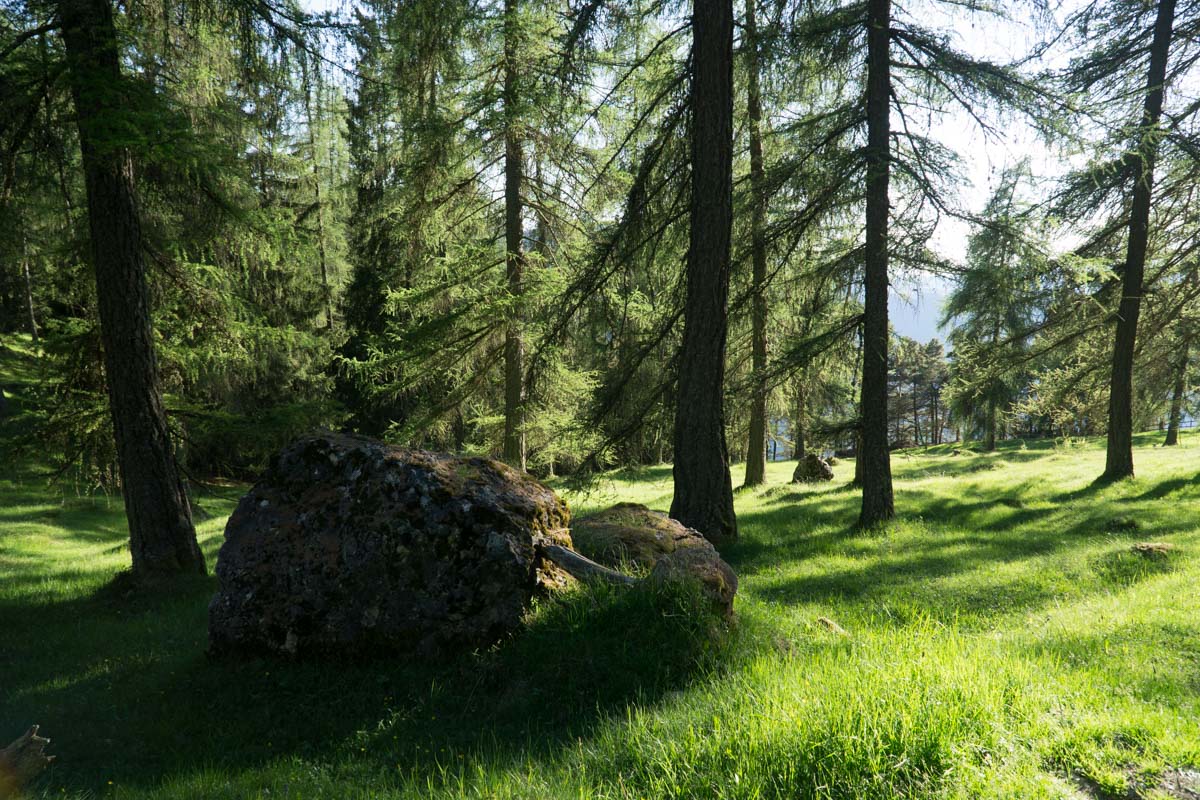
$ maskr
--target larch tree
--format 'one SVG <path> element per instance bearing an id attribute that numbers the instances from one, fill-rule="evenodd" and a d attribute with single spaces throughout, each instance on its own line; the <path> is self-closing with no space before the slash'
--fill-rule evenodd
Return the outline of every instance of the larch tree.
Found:
<path id="1" fill-rule="evenodd" d="M 58 9 L 76 115 L 86 190 L 92 264 L 95 276 L 107 386 L 130 537 L 133 577 L 144 580 L 205 571 L 205 561 L 196 540 L 189 501 L 175 461 L 160 389 L 133 161 L 127 145 L 113 136 L 126 109 L 118 37 L 109 0 L 59 0 Z"/>
<path id="2" fill-rule="evenodd" d="M 737 536 L 723 409 L 732 216 L 733 114 L 733 0 L 696 0 L 692 14 L 691 107 L 691 195 L 689 246 L 687 255 L 686 292 L 674 435 L 674 494 L 669 515 L 717 542 Z"/>
<path id="3" fill-rule="evenodd" d="M 1121 296 L 1114 339 L 1110 385 L 1106 461 L 1104 476 L 1107 480 L 1131 477 L 1134 472 L 1132 446 L 1133 424 L 1133 378 L 1137 329 L 1144 286 L 1155 164 L 1158 153 L 1159 125 L 1162 115 L 1167 65 L 1176 5 L 1175 0 L 1158 0 L 1146 78 L 1143 109 L 1132 155 L 1133 187 L 1129 216 L 1126 258 L 1121 279 Z"/>
<path id="4" fill-rule="evenodd" d="M 752 371 L 751 402 L 744 485 L 754 486 L 765 483 L 767 426 L 768 378 L 768 317 L 767 282 L 768 278 L 766 232 L 767 198 L 763 157 L 763 116 L 761 92 L 761 65 L 759 36 L 755 0 L 745 0 L 744 46 L 747 88 L 747 118 L 750 158 L 750 224 L 752 273 L 751 280 L 751 325 Z"/>
<path id="5" fill-rule="evenodd" d="M 1197 175 L 1195 153 L 1200 141 L 1196 118 L 1200 108 L 1185 89 L 1195 78 L 1200 11 L 1192 0 L 1160 0 L 1151 4 L 1121 0 L 1096 0 L 1081 7 L 1068 21 L 1066 43 L 1076 46 L 1071 61 L 1056 77 L 1062 95 L 1069 99 L 1071 142 L 1090 160 L 1065 176 L 1050 205 L 1053 213 L 1085 235 L 1070 256 L 1085 265 L 1061 278 L 1062 295 L 1041 333 L 1039 347 L 1043 352 L 1059 345 L 1071 353 L 1057 357 L 1056 371 L 1064 380 L 1045 381 L 1048 387 L 1097 384 L 1101 361 L 1106 361 L 1104 398 L 1094 398 L 1094 392 L 1074 391 L 1089 418 L 1107 418 L 1106 464 L 1100 480 L 1112 481 L 1134 475 L 1132 442 L 1135 429 L 1146 422 L 1135 375 L 1147 366 L 1148 341 L 1162 332 L 1163 312 L 1179 312 L 1194 296 L 1193 287 L 1194 188 Z M 1148 310 L 1156 317 L 1156 327 L 1145 326 Z"/>
<path id="6" fill-rule="evenodd" d="M 522 98 L 518 83 L 529 65 L 519 61 L 521 29 L 518 13 L 518 0 L 505 0 L 503 14 L 503 44 L 504 198 L 504 232 L 507 287 L 511 302 L 510 319 L 505 329 L 504 354 L 504 416 L 503 457 L 507 463 L 523 471 L 526 466 L 526 448 L 524 426 L 525 389 L 524 384 L 524 335 L 520 313 L 525 269 L 523 209 L 521 196 L 523 187 L 523 155 L 521 102 Z"/>
<path id="7" fill-rule="evenodd" d="M 1021 196 L 1021 190 L 1032 178 L 1025 162 L 1004 171 L 967 242 L 967 261 L 943 307 L 942 324 L 952 328 L 950 338 L 956 353 L 954 379 L 950 395 L 959 418 L 970 423 L 968 433 L 981 425 L 985 452 L 995 450 L 999 415 L 1006 413 L 1020 391 L 1024 374 L 1018 367 L 1028 348 L 1029 331 L 1039 320 L 1039 311 L 1047 299 L 1040 292 L 1039 277 L 1047 273 L 1046 254 L 1036 235 L 1045 232 L 1030 203 Z"/>
<path id="8" fill-rule="evenodd" d="M 867 130 L 866 203 L 863 333 L 863 357 L 861 413 L 861 448 L 857 456 L 861 464 L 862 501 L 858 525 L 866 528 L 894 517 L 894 498 L 888 448 L 887 412 L 888 356 L 888 228 L 890 211 L 889 192 L 891 161 L 890 109 L 892 88 L 890 74 L 891 0 L 868 0 L 866 115 Z"/>
<path id="9" fill-rule="evenodd" d="M 1184 331 L 1180 337 L 1177 345 L 1178 351 L 1176 361 L 1172 368 L 1173 376 L 1167 432 L 1163 444 L 1165 446 L 1177 446 L 1179 442 L 1179 432 L 1182 420 L 1183 404 L 1186 391 L 1191 339 L 1189 332 Z"/>

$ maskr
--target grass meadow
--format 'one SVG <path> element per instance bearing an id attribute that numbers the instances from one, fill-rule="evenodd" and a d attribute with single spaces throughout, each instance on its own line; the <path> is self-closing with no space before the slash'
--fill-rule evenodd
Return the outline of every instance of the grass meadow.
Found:
<path id="1" fill-rule="evenodd" d="M 120 497 L 91 494 L 55 481 L 35 450 L 16 446 L 37 363 L 16 345 L 0 361 L 13 413 L 0 427 L 0 741 L 39 723 L 59 761 L 33 788 L 33 797 L 78 798 L 1140 798 L 1200 797 L 1200 681 L 1200 436 L 1185 435 L 1179 448 L 1159 448 L 1160 435 L 1142 435 L 1136 448 L 1137 479 L 1096 485 L 1105 458 L 1100 440 L 1007 442 L 993 455 L 946 446 L 893 454 L 899 520 L 876 533 L 854 531 L 859 496 L 847 486 L 854 464 L 842 461 L 832 485 L 789 486 L 791 464 L 771 464 L 766 488 L 736 494 L 741 540 L 723 551 L 741 580 L 736 622 L 723 627 L 691 612 L 686 599 L 587 588 L 533 609 L 527 629 L 491 649 L 442 663 L 413 664 L 401 659 L 346 664 L 213 660 L 206 656 L 206 607 L 215 579 L 194 579 L 167 595 L 130 598 L 104 588 L 129 561 Z M 586 491 L 564 489 L 576 515 L 627 499 L 665 510 L 670 500 L 670 467 L 608 475 Z M 196 489 L 198 532 L 211 571 L 227 517 L 244 486 L 204 486 Z M 1136 542 L 1167 542 L 1169 551 L 1145 556 L 1131 551 Z"/>

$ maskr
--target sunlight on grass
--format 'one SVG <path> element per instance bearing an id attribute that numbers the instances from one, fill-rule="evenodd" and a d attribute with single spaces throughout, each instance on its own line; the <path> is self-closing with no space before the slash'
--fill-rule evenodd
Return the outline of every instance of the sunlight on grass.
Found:
<path id="1" fill-rule="evenodd" d="M 716 632 L 685 608 L 644 602 L 621 592 L 580 592 L 562 602 L 537 606 L 526 632 L 486 652 L 443 663 L 292 664 L 268 661 L 210 661 L 204 654 L 211 578 L 188 583 L 167 598 L 122 601 L 98 590 L 129 561 L 120 499 L 77 497 L 27 463 L 0 483 L 0 733 L 11 737 L 35 721 L 52 737 L 60 762 L 37 788 L 48 797 L 197 798 L 227 797 L 976 798 L 1125 797 L 1132 789 L 1148 795 L 1166 769 L 1200 765 L 1200 561 L 1200 438 L 1188 435 L 1179 449 L 1156 448 L 1158 436 L 1140 436 L 1135 481 L 1094 485 L 1104 459 L 1099 444 L 1009 443 L 992 455 L 948 445 L 894 456 L 899 519 L 883 532 L 855 533 L 858 496 L 846 487 L 854 465 L 843 462 L 829 486 L 788 486 L 792 464 L 771 464 L 768 486 L 736 495 L 742 538 L 725 553 L 741 577 L 737 624 Z M 625 499 L 664 509 L 670 504 L 670 467 L 616 473 L 568 496 L 577 516 Z M 238 486 L 197 494 L 207 517 L 197 526 L 211 568 Z M 1158 561 L 1130 551 L 1141 540 L 1173 545 Z M 818 618 L 834 619 L 847 633 L 832 633 Z"/>

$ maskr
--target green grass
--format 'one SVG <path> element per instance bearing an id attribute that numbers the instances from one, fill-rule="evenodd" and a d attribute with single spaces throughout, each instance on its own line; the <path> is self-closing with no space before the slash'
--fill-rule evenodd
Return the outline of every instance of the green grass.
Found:
<path id="1" fill-rule="evenodd" d="M 853 464 L 840 464 L 832 486 L 791 487 L 787 463 L 770 466 L 768 487 L 736 495 L 742 539 L 725 553 L 741 577 L 737 624 L 723 631 L 689 613 L 687 601 L 618 591 L 587 592 L 535 608 L 527 630 L 492 649 L 445 663 L 292 664 L 263 660 L 209 660 L 203 652 L 211 578 L 187 583 L 166 597 L 122 600 L 101 589 L 128 561 L 120 499 L 64 493 L 31 459 L 6 455 L 0 479 L 0 739 L 13 738 L 34 721 L 51 737 L 60 761 L 34 790 L 48 797 L 185 798 L 569 797 L 574 798 L 1016 798 L 1166 796 L 1154 788 L 1167 770 L 1200 766 L 1200 436 L 1187 435 L 1178 449 L 1155 448 L 1156 435 L 1138 439 L 1136 480 L 1105 486 L 1092 484 L 1104 461 L 1099 442 L 1007 444 L 993 455 L 939 448 L 894 455 L 899 520 L 881 533 L 855 533 L 857 495 L 844 486 Z M 608 476 L 589 493 L 570 495 L 577 513 L 627 499 L 665 509 L 671 496 L 669 467 Z M 201 541 L 211 567 L 238 486 L 199 494 Z M 0 383 L 32 381 L 30 363 L 9 353 L 0 359 Z M 1170 541 L 1175 550 L 1155 560 L 1129 553 L 1135 541 Z M 817 618 L 836 620 L 848 635 L 828 631 Z"/>

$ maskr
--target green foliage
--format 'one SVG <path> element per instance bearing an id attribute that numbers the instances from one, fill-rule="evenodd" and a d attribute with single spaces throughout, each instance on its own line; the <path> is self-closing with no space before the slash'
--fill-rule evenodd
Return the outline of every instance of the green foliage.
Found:
<path id="1" fill-rule="evenodd" d="M 277 40 L 246 16 L 241 31 L 227 25 L 237 10 L 136 4 L 117 17 L 130 62 L 118 87 L 122 101 L 101 133 L 103 146 L 129 149 L 136 163 L 143 235 L 153 271 L 149 276 L 160 372 L 186 468 L 193 473 L 253 472 L 287 438 L 308 427 L 335 424 L 342 418 L 330 397 L 329 369 L 338 335 L 327 309 L 345 258 L 343 226 L 345 156 L 340 125 L 332 113 L 340 92 L 314 74 L 305 51 L 290 59 Z M 43 82 L 32 99 L 40 104 L 23 141 L 11 140 L 0 213 L 17 221 L 0 239 L 0 260 L 7 262 L 15 247 L 29 266 L 33 313 L 43 334 L 45 379 L 35 402 L 39 423 L 34 433 L 62 473 L 86 485 L 115 486 L 117 479 L 88 253 L 84 196 L 69 99 L 61 81 L 62 57 L 57 39 L 48 35 L 19 45 L 0 66 Z M 34 25 L 40 9 L 18 3 L 10 9 L 20 25 Z M 0 100 L 23 108 L 23 97 L 5 92 Z M 297 107 L 315 113 L 296 119 Z M 242 452 L 228 450 L 235 438 Z"/>

